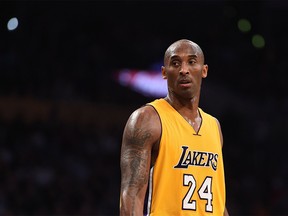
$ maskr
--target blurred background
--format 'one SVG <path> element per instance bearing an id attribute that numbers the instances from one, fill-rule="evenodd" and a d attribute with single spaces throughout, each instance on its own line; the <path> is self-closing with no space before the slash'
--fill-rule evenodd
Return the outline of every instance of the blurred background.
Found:
<path id="1" fill-rule="evenodd" d="M 286 146 L 288 142 L 287 134 L 288 128 L 287 49 L 288 1 L 223 1 L 219 0 L 183 1 L 109 1 L 0 1 L 0 8 L 0 215 L 118 215 L 120 179 L 120 152 L 122 133 L 126 122 L 132 111 L 162 94 L 157 87 L 160 81 L 153 78 L 160 70 L 165 49 L 174 41 L 183 38 L 191 39 L 199 44 L 204 51 L 209 70 L 208 77 L 203 81 L 200 105 L 203 110 L 216 116 L 221 123 L 224 137 L 224 153 L 227 194 L 227 206 L 231 215 L 288 215 L 287 194 L 288 169 Z M 148 91 L 147 83 L 154 89 Z M 139 72 L 143 75 L 135 78 Z"/>

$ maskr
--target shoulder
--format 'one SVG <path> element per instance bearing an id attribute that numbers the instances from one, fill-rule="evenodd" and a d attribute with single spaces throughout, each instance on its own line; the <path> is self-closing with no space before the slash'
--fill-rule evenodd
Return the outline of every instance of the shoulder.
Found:
<path id="1" fill-rule="evenodd" d="M 142 123 L 140 124 L 146 123 L 150 123 L 152 121 L 159 119 L 158 113 L 157 112 L 154 107 L 148 104 L 147 104 L 135 110 L 130 116 L 128 121 L 130 120 L 134 122 L 132 123 Z"/>
<path id="2" fill-rule="evenodd" d="M 216 122 L 216 124 L 218 128 L 219 133 L 222 147 L 223 147 L 223 136 L 222 132 L 221 125 L 218 119 L 212 115 L 205 112 L 200 108 L 199 109 L 201 113 L 201 115 L 205 116 L 209 118 L 214 122 Z"/>
<path id="3" fill-rule="evenodd" d="M 149 135 L 153 141 L 155 141 L 160 138 L 161 130 L 161 124 L 159 116 L 155 108 L 149 105 L 145 105 L 135 110 L 130 116 L 126 124 L 124 133 L 134 133 L 140 135 L 149 134 Z"/>
<path id="4" fill-rule="evenodd" d="M 206 112 L 202 110 L 204 109 L 199 108 L 202 118 L 203 117 L 207 118 L 211 121 L 216 122 L 216 123 L 218 126 L 219 127 L 220 127 L 220 123 L 216 117 L 211 114 L 210 114 Z"/>
<path id="5" fill-rule="evenodd" d="M 212 114 L 208 113 L 201 108 L 199 106 L 198 108 L 202 116 L 206 116 L 205 117 L 213 120 L 213 122 L 215 118 L 216 119 Z"/>

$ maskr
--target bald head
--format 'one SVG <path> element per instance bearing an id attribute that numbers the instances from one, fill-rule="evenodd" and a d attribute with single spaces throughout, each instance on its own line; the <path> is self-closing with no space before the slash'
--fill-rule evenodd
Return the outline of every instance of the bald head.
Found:
<path id="1" fill-rule="evenodd" d="M 183 39 L 179 40 L 170 45 L 167 49 L 164 56 L 164 65 L 168 65 L 167 64 L 171 56 L 178 50 L 184 50 L 188 48 L 194 50 L 195 54 L 201 59 L 203 64 L 204 64 L 204 55 L 202 50 L 199 45 L 192 41 L 187 39 Z"/>

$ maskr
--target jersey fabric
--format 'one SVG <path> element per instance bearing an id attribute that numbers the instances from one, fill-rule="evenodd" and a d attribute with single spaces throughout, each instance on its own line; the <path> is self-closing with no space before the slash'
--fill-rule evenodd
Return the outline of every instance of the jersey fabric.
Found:
<path id="1" fill-rule="evenodd" d="M 158 157 L 154 165 L 150 171 L 150 176 L 148 193 L 147 215 L 156 216 L 223 216 L 225 205 L 225 183 L 221 141 L 219 127 L 214 117 L 206 113 L 199 107 L 199 111 L 202 121 L 199 131 L 196 132 L 192 126 L 164 99 L 158 99 L 146 105 L 153 106 L 161 119 L 162 131 Z"/>

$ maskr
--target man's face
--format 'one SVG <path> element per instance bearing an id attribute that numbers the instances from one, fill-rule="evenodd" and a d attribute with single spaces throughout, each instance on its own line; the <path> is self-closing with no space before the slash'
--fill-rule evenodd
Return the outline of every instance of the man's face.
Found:
<path id="1" fill-rule="evenodd" d="M 167 79 L 168 89 L 169 92 L 176 95 L 187 99 L 191 99 L 195 96 L 197 96 L 200 91 L 202 79 L 207 76 L 208 66 L 204 65 L 203 54 L 194 44 L 183 42 L 170 47 L 169 53 L 165 61 L 165 65 L 162 70 L 163 77 Z"/>

